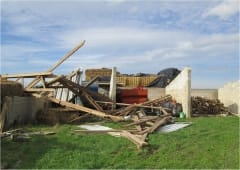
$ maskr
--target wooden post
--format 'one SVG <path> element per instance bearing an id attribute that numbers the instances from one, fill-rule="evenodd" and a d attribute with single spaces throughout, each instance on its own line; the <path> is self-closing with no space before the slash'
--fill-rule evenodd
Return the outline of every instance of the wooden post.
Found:
<path id="1" fill-rule="evenodd" d="M 116 67 L 113 67 L 112 70 L 111 80 L 110 83 L 109 98 L 113 100 L 114 104 L 116 101 Z M 113 109 L 117 107 L 115 106 L 117 105 L 113 104 Z"/>
<path id="2" fill-rule="evenodd" d="M 61 60 L 60 60 L 49 69 L 48 68 L 47 72 L 52 72 L 61 64 L 73 54 L 80 48 L 85 44 L 85 40 L 83 41 L 70 51 L 65 55 L 63 56 Z M 27 84 L 27 88 L 30 88 L 36 84 L 40 81 L 39 77 L 35 78 L 32 82 L 30 82 L 28 86 Z"/>

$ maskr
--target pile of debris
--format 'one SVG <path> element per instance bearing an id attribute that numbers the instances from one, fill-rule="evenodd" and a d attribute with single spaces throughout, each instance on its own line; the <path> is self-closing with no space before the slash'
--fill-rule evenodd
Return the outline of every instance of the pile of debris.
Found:
<path id="1" fill-rule="evenodd" d="M 31 136 L 40 135 L 52 135 L 56 134 L 56 132 L 50 131 L 42 131 L 34 132 L 21 128 L 16 129 L 7 131 L 6 131 L 0 134 L 0 138 L 2 139 L 3 138 L 10 137 L 12 141 L 17 142 L 26 142 L 30 140 L 31 138 Z"/>
<path id="2" fill-rule="evenodd" d="M 154 132 L 159 127 L 172 121 L 172 110 L 164 107 L 164 103 L 169 102 L 172 100 L 171 96 L 167 96 L 139 104 L 130 104 L 116 103 L 109 98 L 96 92 L 90 91 L 89 88 L 91 84 L 95 82 L 98 78 L 94 78 L 88 82 L 85 86 L 79 85 L 79 69 L 67 76 L 59 75 L 54 75 L 53 71 L 62 63 L 81 47 L 85 44 L 85 40 L 68 53 L 59 61 L 50 68 L 46 72 L 25 74 L 9 75 L 2 75 L 1 77 L 5 79 L 12 78 L 17 78 L 16 81 L 26 78 L 34 79 L 23 88 L 24 94 L 34 96 L 38 98 L 42 98 L 46 100 L 50 103 L 52 103 L 50 110 L 60 110 L 63 112 L 67 111 L 67 112 L 71 111 L 75 113 L 79 111 L 79 116 L 75 116 L 67 122 L 73 122 L 80 119 L 88 117 L 96 117 L 100 119 L 109 119 L 115 122 L 119 121 L 131 120 L 134 121 L 125 127 L 135 126 L 137 128 L 133 130 L 130 129 L 121 131 L 121 135 L 131 140 L 140 147 L 147 145 L 146 139 L 149 134 Z M 2 108 L 1 113 L 1 126 L 3 129 L 5 120 L 7 120 L 7 113 Z"/>
<path id="3" fill-rule="evenodd" d="M 167 95 L 167 96 L 150 101 L 145 102 L 140 104 L 126 104 L 116 103 L 123 106 L 127 106 L 128 107 L 118 109 L 113 111 L 112 114 L 119 117 L 123 117 L 126 120 L 132 120 L 133 122 L 124 126 L 127 128 L 131 128 L 130 129 L 120 130 L 116 130 L 96 131 L 76 130 L 75 133 L 105 133 L 114 132 L 114 136 L 118 131 L 117 135 L 120 136 L 124 137 L 130 140 L 137 145 L 138 148 L 141 148 L 143 146 L 148 145 L 147 140 L 148 135 L 154 132 L 160 127 L 166 124 L 174 122 L 173 121 L 173 117 L 171 116 L 171 112 L 168 108 L 164 108 L 160 106 L 162 104 L 166 102 L 168 102 L 172 100 L 171 96 Z M 98 103 L 105 104 L 112 104 L 114 103 L 108 102 L 100 102 Z M 152 111 L 151 113 L 156 115 L 149 115 L 147 114 L 149 110 Z M 136 127 L 133 129 L 134 125 Z M 155 114 L 158 113 L 158 115 Z"/>
<path id="4" fill-rule="evenodd" d="M 194 115 L 208 115 L 225 114 L 229 114 L 229 112 L 226 107 L 224 107 L 223 103 L 222 103 L 217 99 L 212 100 L 210 99 L 205 98 L 197 96 L 198 97 L 191 97 L 192 113 Z"/>
<path id="5" fill-rule="evenodd" d="M 134 120 L 134 122 L 126 125 L 124 129 L 117 130 L 119 129 L 113 129 L 109 128 L 105 130 L 74 130 L 74 133 L 77 134 L 88 133 L 86 134 L 95 133 L 107 133 L 113 136 L 122 137 L 124 137 L 136 144 L 137 148 L 140 148 L 144 146 L 148 145 L 147 140 L 148 135 L 156 131 L 160 127 L 173 121 L 172 117 L 169 115 L 164 115 L 160 116 L 145 116 L 141 118 L 137 116 L 133 116 L 132 120 Z"/>

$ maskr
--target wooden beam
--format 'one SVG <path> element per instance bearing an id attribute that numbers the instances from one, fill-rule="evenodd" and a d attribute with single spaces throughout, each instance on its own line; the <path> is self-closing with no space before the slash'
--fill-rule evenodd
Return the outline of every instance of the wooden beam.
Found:
<path id="1" fill-rule="evenodd" d="M 15 80 L 16 82 L 23 78 L 19 77 Z"/>
<path id="2" fill-rule="evenodd" d="M 44 88 L 46 88 L 45 78 L 42 76 L 41 75 L 41 79 L 43 87 Z"/>
<path id="3" fill-rule="evenodd" d="M 58 76 L 47 82 L 46 83 L 47 86 L 51 85 L 57 82 L 62 78 L 65 76 L 61 75 L 59 76 Z"/>
<path id="4" fill-rule="evenodd" d="M 89 80 L 88 84 L 84 87 L 87 88 L 97 80 L 99 79 L 99 76 L 94 77 L 90 82 Z"/>
<path id="5" fill-rule="evenodd" d="M 142 129 L 141 124 L 137 124 L 139 125 L 136 125 L 136 129 L 140 131 L 142 131 Z M 137 115 L 133 115 L 132 120 L 137 121 L 139 121 L 139 119 Z"/>
<path id="6" fill-rule="evenodd" d="M 87 100 L 88 100 L 91 105 L 92 103 L 92 107 L 93 105 L 97 110 L 102 112 L 103 111 L 102 107 L 97 104 L 93 99 L 85 90 L 85 88 L 73 82 L 72 81 L 65 78 L 62 78 L 60 81 L 60 83 L 68 87 L 68 89 L 72 91 L 72 92 L 80 97 L 81 97 L 82 94 Z M 79 90 L 74 89 L 76 88 Z"/>
<path id="7" fill-rule="evenodd" d="M 167 96 L 159 98 L 153 100 L 138 104 L 133 104 L 128 106 L 124 109 L 118 112 L 119 115 L 126 115 L 138 106 L 150 106 L 148 105 L 152 106 L 152 104 L 156 104 L 156 103 L 158 104 L 167 100 L 170 100 L 171 98 L 170 94 L 169 96 L 168 94 Z M 164 112 L 163 110 L 164 114 L 167 114 Z"/>
<path id="8" fill-rule="evenodd" d="M 78 112 L 74 109 L 70 108 L 49 108 L 46 110 L 51 111 L 64 112 Z"/>
<path id="9" fill-rule="evenodd" d="M 62 59 L 55 64 L 49 69 L 48 68 L 47 72 L 52 72 L 61 64 L 73 54 L 80 48 L 85 44 L 85 40 L 83 41 L 74 48 L 61 58 Z M 40 81 L 39 78 L 35 78 L 34 80 L 30 82 L 27 86 L 27 88 L 30 88 Z"/>
<path id="10" fill-rule="evenodd" d="M 152 133 L 159 127 L 166 124 L 171 118 L 172 117 L 167 116 L 169 117 L 166 117 L 158 121 L 156 121 L 149 131 L 149 133 Z"/>
<path id="11" fill-rule="evenodd" d="M 89 114 L 86 114 L 82 115 L 76 118 L 72 119 L 69 121 L 67 122 L 70 123 L 71 123 L 77 120 L 78 120 L 91 116 Z"/>
<path id="12" fill-rule="evenodd" d="M 135 122 L 125 125 L 125 127 L 133 126 L 134 125 L 138 125 L 146 122 L 149 121 L 155 120 L 159 118 L 160 117 L 153 117 L 155 118 L 151 118 L 144 120 L 142 120 Z"/>
<path id="13" fill-rule="evenodd" d="M 130 140 L 137 145 L 138 148 L 141 148 L 142 146 L 149 145 L 142 139 L 141 139 L 138 137 L 134 135 L 127 131 L 123 131 L 121 132 L 121 136 L 122 136 Z"/>
<path id="14" fill-rule="evenodd" d="M 27 88 L 23 90 L 26 92 L 52 92 L 56 90 L 52 88 L 51 88 Z"/>
<path id="15" fill-rule="evenodd" d="M 123 121 L 124 119 L 123 117 L 117 116 L 108 115 L 103 112 L 95 110 L 79 105 L 64 101 L 61 101 L 55 98 L 51 97 L 47 97 L 47 99 L 62 106 L 63 106 L 75 109 L 81 111 L 97 116 L 103 118 L 109 118 L 113 120 L 114 121 Z M 36 94 L 32 94 L 37 97 L 41 97 L 41 95 Z"/>
<path id="16" fill-rule="evenodd" d="M 87 93 L 84 91 L 83 91 L 82 95 L 83 93 L 83 95 L 92 105 L 93 106 L 98 110 L 101 111 L 103 111 L 102 107 L 96 103 L 94 99 Z"/>
<path id="17" fill-rule="evenodd" d="M 66 78 L 70 80 L 70 79 L 79 73 L 80 73 L 80 69 L 78 69 L 72 72 L 68 75 L 67 76 Z"/>
<path id="18" fill-rule="evenodd" d="M 48 76 L 52 75 L 52 72 L 40 72 L 38 73 L 29 73 L 15 74 L 5 74 L 1 76 L 4 78 L 32 78 L 38 76 Z"/>
<path id="19" fill-rule="evenodd" d="M 155 109 L 159 109 L 162 108 L 166 110 L 171 110 L 168 108 L 163 107 L 159 106 L 158 107 L 154 106 L 147 106 L 134 104 L 120 103 L 116 103 L 116 105 L 123 106 L 127 106 L 134 105 L 134 107 L 143 108 Z M 115 104 L 112 102 L 108 102 L 100 101 L 96 101 L 97 103 L 106 104 Z"/>
<path id="20" fill-rule="evenodd" d="M 86 134 L 91 133 L 101 133 L 116 132 L 121 132 L 124 130 L 110 129 L 108 130 L 74 130 L 75 133 L 88 133 Z M 126 130 L 129 132 L 136 132 L 139 130 Z"/>
<path id="21" fill-rule="evenodd" d="M 152 133 L 158 128 L 163 125 L 164 125 L 168 122 L 169 122 L 172 117 L 170 116 L 166 117 L 165 117 L 161 119 L 159 118 L 154 124 L 154 125 L 139 133 L 139 134 Z"/>
<path id="22" fill-rule="evenodd" d="M 26 87 L 27 88 L 31 88 L 35 85 L 40 81 L 40 77 L 39 76 L 37 77 L 29 83 Z"/>
<path id="23" fill-rule="evenodd" d="M 62 60 L 60 60 L 56 63 L 49 69 L 48 68 L 48 72 L 52 72 L 53 71 L 66 60 L 80 48 L 85 44 L 85 40 L 81 42 L 79 43 L 81 44 L 79 44 L 65 55 L 60 59 Z"/>

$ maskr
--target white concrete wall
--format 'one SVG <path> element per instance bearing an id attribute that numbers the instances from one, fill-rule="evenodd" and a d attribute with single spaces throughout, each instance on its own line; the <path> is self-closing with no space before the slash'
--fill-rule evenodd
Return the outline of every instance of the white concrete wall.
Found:
<path id="1" fill-rule="evenodd" d="M 166 88 L 166 95 L 170 94 L 174 98 L 176 99 L 178 103 L 181 103 L 183 108 L 183 112 L 185 113 L 187 118 L 191 117 L 191 68 L 185 67 L 181 72 Z"/>
<path id="2" fill-rule="evenodd" d="M 19 125 L 27 123 L 32 123 L 36 121 L 36 118 L 37 114 L 40 114 L 46 111 L 48 104 L 46 100 L 38 98 L 32 97 L 20 97 L 16 96 L 8 97 L 8 96 L 4 98 L 4 100 L 3 109 L 2 109 L 0 117 L 0 124 L 1 130 L 5 130 L 9 129 L 12 125 Z"/>
<path id="3" fill-rule="evenodd" d="M 145 89 L 149 90 L 148 91 L 148 100 L 153 100 L 158 98 L 166 96 L 165 95 L 165 88 L 151 87 Z"/>
<path id="4" fill-rule="evenodd" d="M 191 89 L 191 96 L 198 96 L 210 99 L 218 99 L 218 89 Z"/>
<path id="5" fill-rule="evenodd" d="M 229 111 L 239 115 L 240 117 L 240 80 L 239 80 L 235 82 L 230 82 L 224 85 L 224 87 L 218 89 L 218 98 L 224 105 L 224 106 L 228 107 Z"/>

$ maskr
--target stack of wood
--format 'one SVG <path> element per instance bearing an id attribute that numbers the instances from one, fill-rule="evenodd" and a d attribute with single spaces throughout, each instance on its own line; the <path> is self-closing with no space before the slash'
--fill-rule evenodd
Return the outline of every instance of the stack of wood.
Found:
<path id="1" fill-rule="evenodd" d="M 192 97 L 191 100 L 192 110 L 192 114 L 209 114 L 213 115 L 218 114 L 228 114 L 228 112 L 227 110 L 221 102 L 217 99 L 212 100 L 210 99 L 205 98 L 197 96 L 198 97 Z"/>

